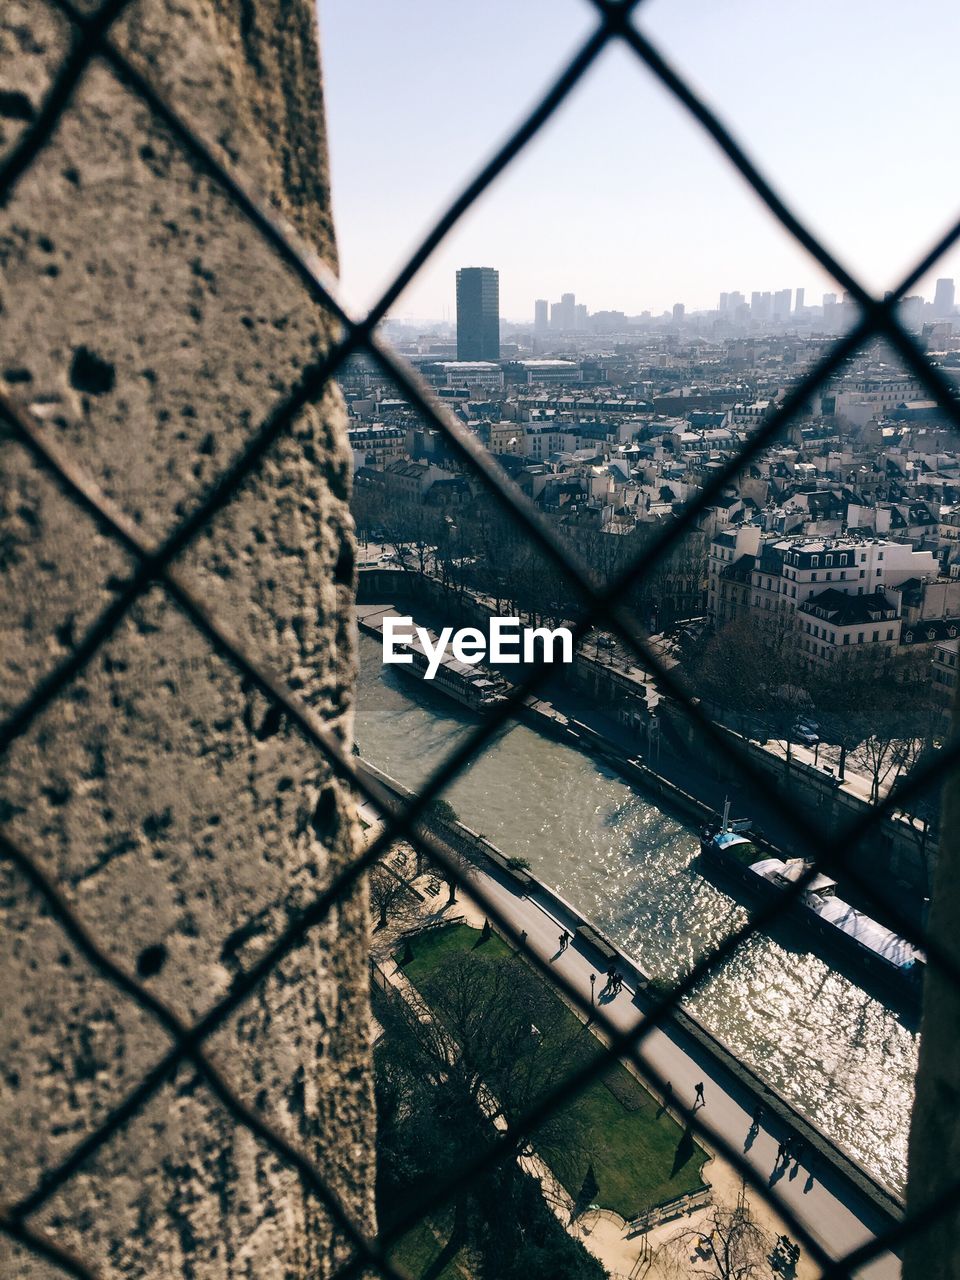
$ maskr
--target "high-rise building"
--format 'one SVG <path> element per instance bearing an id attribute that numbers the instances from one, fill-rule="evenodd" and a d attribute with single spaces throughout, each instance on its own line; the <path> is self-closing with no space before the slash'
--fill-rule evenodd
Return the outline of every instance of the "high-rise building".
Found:
<path id="1" fill-rule="evenodd" d="M 955 287 L 953 278 L 942 278 L 937 280 L 933 304 L 934 314 L 938 317 L 947 317 L 953 314 L 955 306 Z"/>
<path id="2" fill-rule="evenodd" d="M 680 302 L 674 304 L 672 311 L 673 320 L 678 323 L 684 319 L 685 311 L 685 305 Z"/>
<path id="3" fill-rule="evenodd" d="M 588 309 L 586 304 L 576 304 L 575 309 L 575 329 L 579 332 L 586 330 L 588 321 Z"/>
<path id="4" fill-rule="evenodd" d="M 790 314 L 791 309 L 792 289 L 783 289 L 776 292 L 773 297 L 773 317 L 778 320 L 786 319 Z"/>
<path id="5" fill-rule="evenodd" d="M 535 303 L 534 331 L 537 336 L 542 336 L 546 335 L 549 329 L 549 312 L 548 301 L 544 299 L 537 299 Z"/>
<path id="6" fill-rule="evenodd" d="M 499 272 L 489 267 L 460 268 L 456 275 L 457 322 L 457 360 L 500 360 L 499 293 Z"/>
<path id="7" fill-rule="evenodd" d="M 798 287 L 795 291 L 795 298 L 794 313 L 798 315 L 802 314 L 804 310 L 805 291 L 803 287 Z"/>
<path id="8" fill-rule="evenodd" d="M 720 292 L 718 310 L 721 315 L 727 312 L 729 301 L 729 293 L 725 292 Z"/>

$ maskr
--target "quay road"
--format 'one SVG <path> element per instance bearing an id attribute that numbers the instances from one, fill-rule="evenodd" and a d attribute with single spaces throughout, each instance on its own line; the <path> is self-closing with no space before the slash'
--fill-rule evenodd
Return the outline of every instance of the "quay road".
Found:
<path id="1" fill-rule="evenodd" d="M 759 1133 L 746 1151 L 746 1159 L 789 1205 L 793 1212 L 831 1256 L 839 1258 L 890 1226 L 890 1220 L 857 1188 L 818 1157 L 804 1156 L 800 1170 L 794 1174 L 794 1166 L 774 1177 L 778 1145 L 787 1132 L 774 1116 L 762 1122 Z M 706 1107 L 697 1115 L 736 1150 L 744 1151 L 756 1099 L 708 1053 L 693 1047 L 682 1033 L 669 1025 L 654 1030 L 641 1044 L 639 1056 L 671 1083 L 675 1102 L 682 1107 L 693 1105 L 696 1083 L 704 1082 Z M 526 931 L 527 945 L 561 972 L 589 1001 L 591 972 L 597 974 L 597 996 L 605 982 L 603 966 L 576 935 L 562 955 L 557 956 L 559 934 L 564 928 L 572 933 L 581 918 L 563 907 L 553 896 L 536 889 L 524 894 L 520 886 L 480 868 L 472 873 L 490 899 L 518 931 Z M 601 1006 L 618 1031 L 630 1030 L 643 1021 L 635 984 L 624 965 L 617 966 L 626 979 L 621 994 Z M 865 1280 L 896 1280 L 900 1275 L 900 1261 L 888 1252 L 856 1273 Z"/>

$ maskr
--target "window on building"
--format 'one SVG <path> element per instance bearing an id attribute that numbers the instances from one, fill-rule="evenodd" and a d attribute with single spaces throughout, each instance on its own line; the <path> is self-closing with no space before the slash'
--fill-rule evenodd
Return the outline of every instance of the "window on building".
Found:
<path id="1" fill-rule="evenodd" d="M 857 643 L 864 643 L 864 633 L 862 632 L 858 634 L 857 639 Z"/>
<path id="2" fill-rule="evenodd" d="M 831 581 L 832 579 L 832 572 L 828 571 L 825 575 L 825 580 L 827 581 Z"/>
<path id="3" fill-rule="evenodd" d="M 815 572 L 811 574 L 811 579 L 812 583 L 817 581 L 817 576 L 818 576 L 816 572 Z"/>
<path id="4" fill-rule="evenodd" d="M 850 642 L 850 634 L 844 634 L 843 639 L 843 644 L 847 646 Z"/>
<path id="5" fill-rule="evenodd" d="M 812 556 L 810 562 L 811 569 L 817 567 L 819 563 L 819 556 Z"/>
<path id="6" fill-rule="evenodd" d="M 879 642 L 879 634 L 880 636 L 879 630 L 874 630 L 872 634 L 872 642 Z"/>
<path id="7" fill-rule="evenodd" d="M 886 635 L 886 640 L 890 641 L 894 639 L 894 628 L 888 628 Z"/>

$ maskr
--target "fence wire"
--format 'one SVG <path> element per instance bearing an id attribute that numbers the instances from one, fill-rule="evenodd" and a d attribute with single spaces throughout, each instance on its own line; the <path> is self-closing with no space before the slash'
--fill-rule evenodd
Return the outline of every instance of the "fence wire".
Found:
<path id="1" fill-rule="evenodd" d="M 652 650 L 631 613 L 619 603 L 627 589 L 641 584 L 749 461 L 775 440 L 806 403 L 865 343 L 884 338 L 960 431 L 960 411 L 954 390 L 896 318 L 897 303 L 960 238 L 960 221 L 930 249 L 895 290 L 880 302 L 805 228 L 728 130 L 632 21 L 639 0 L 583 0 L 596 11 L 597 25 L 527 117 L 452 203 L 366 316 L 353 318 L 339 299 L 335 281 L 273 209 L 267 209 L 223 156 L 213 151 L 113 42 L 110 30 L 131 0 L 109 0 L 90 15 L 67 0 L 50 0 L 71 24 L 71 47 L 43 103 L 0 168 L 0 205 L 8 201 L 19 179 L 37 162 L 93 62 L 102 63 L 142 101 L 301 281 L 311 298 L 339 322 L 340 331 L 324 357 L 302 370 L 298 384 L 272 410 L 192 512 L 158 546 L 151 543 L 10 396 L 0 395 L 0 417 L 64 492 L 135 559 L 136 567 L 64 660 L 53 667 L 0 725 L 0 753 L 5 752 L 85 667 L 145 592 L 158 584 L 218 653 L 270 700 L 337 774 L 384 815 L 383 832 L 309 903 L 208 1012 L 191 1026 L 110 958 L 107 949 L 89 933 L 59 887 L 43 872 L 39 855 L 0 833 L 0 850 L 95 969 L 164 1031 L 171 1046 L 120 1102 L 18 1202 L 0 1207 L 0 1231 L 70 1275 L 92 1280 L 96 1271 L 27 1221 L 116 1133 L 131 1120 L 183 1062 L 190 1062 L 220 1105 L 302 1179 L 352 1250 L 338 1280 L 364 1272 L 402 1280 L 388 1260 L 389 1249 L 405 1232 L 499 1162 L 515 1157 L 519 1143 L 618 1059 L 626 1059 L 661 1094 L 666 1083 L 639 1053 L 644 1039 L 672 1018 L 685 995 L 729 958 L 754 933 L 781 918 L 820 869 L 843 873 L 869 900 L 876 895 L 849 862 L 850 851 L 885 818 L 946 777 L 960 759 L 960 742 L 952 740 L 857 821 L 832 836 L 786 795 L 776 801 L 812 869 L 775 903 L 763 907 L 701 959 L 651 1007 L 640 1027 L 625 1033 L 532 950 L 480 884 L 469 878 L 447 847 L 421 824 L 428 807 L 471 764 L 550 672 L 543 662 L 436 769 L 401 811 L 362 773 L 313 711 L 233 635 L 173 564 L 178 556 L 211 522 L 305 405 L 314 402 L 352 354 L 366 353 L 426 421 L 439 430 L 498 505 L 577 593 L 581 610 L 574 629 L 578 641 L 598 624 L 615 632 L 691 720 L 702 740 L 721 746 L 747 785 L 768 792 L 768 782 L 742 749 L 731 745 Z M 376 331 L 379 324 L 449 231 L 534 137 L 612 42 L 622 42 L 704 129 L 778 222 L 857 301 L 861 318 L 850 333 L 836 340 L 764 424 L 659 534 L 631 567 L 603 587 L 482 447 Z M 398 839 L 408 840 L 470 893 L 527 960 L 606 1033 L 607 1049 L 561 1083 L 461 1169 L 455 1181 L 422 1198 L 390 1231 L 371 1238 L 306 1154 L 247 1105 L 205 1052 L 205 1043 Z M 698 1112 L 690 1126 L 767 1201 L 829 1277 L 840 1280 L 960 1206 L 960 1180 L 921 1213 L 915 1212 L 843 1258 L 832 1259 L 786 1202 Z M 894 906 L 895 922 L 903 935 L 926 950 L 929 962 L 960 987 L 960 966 Z"/>

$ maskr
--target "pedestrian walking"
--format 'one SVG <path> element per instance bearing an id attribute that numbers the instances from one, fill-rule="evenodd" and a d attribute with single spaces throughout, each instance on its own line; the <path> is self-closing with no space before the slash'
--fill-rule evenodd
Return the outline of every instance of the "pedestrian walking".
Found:
<path id="1" fill-rule="evenodd" d="M 777 1162 L 778 1166 L 782 1162 L 786 1162 L 788 1157 L 788 1142 L 781 1140 L 778 1146 Z"/>
<path id="2" fill-rule="evenodd" d="M 566 950 L 569 942 L 570 936 L 568 932 L 564 929 L 559 936 L 559 949 L 562 954 Z"/>
<path id="3" fill-rule="evenodd" d="M 694 1106 L 701 1105 L 705 1106 L 704 1089 L 703 1081 L 695 1085 L 695 1101 Z"/>
<path id="4" fill-rule="evenodd" d="M 763 1115 L 763 1108 L 762 1104 L 758 1104 L 754 1109 L 752 1116 L 752 1128 L 758 1131 L 760 1126 Z"/>

